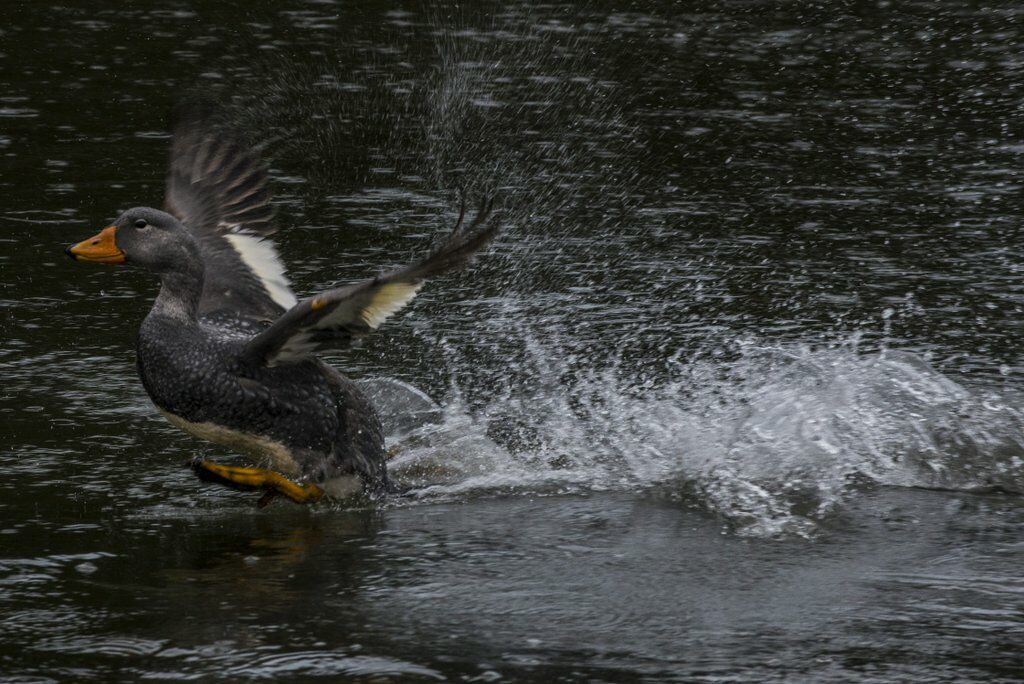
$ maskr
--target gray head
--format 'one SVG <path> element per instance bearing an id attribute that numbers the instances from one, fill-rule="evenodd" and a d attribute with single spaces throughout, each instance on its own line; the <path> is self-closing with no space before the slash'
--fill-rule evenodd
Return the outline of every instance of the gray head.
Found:
<path id="1" fill-rule="evenodd" d="M 197 246 L 188 231 L 174 216 L 156 209 L 145 207 L 135 207 L 124 212 L 109 226 L 93 237 L 69 247 L 65 251 L 75 260 L 109 264 L 127 263 L 161 274 L 170 272 L 192 270 L 195 265 L 201 264 Z"/>

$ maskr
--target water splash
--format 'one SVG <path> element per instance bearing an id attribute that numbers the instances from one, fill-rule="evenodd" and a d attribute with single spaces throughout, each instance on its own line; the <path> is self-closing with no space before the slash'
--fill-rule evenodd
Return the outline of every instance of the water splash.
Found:
<path id="1" fill-rule="evenodd" d="M 672 378 L 659 382 L 643 379 L 621 362 L 584 370 L 571 368 L 571 355 L 532 341 L 529 374 L 536 381 L 500 388 L 484 406 L 471 406 L 456 386 L 442 415 L 404 437 L 392 469 L 416 500 L 444 500 L 487 494 L 536 494 L 618 490 L 644 491 L 697 503 L 723 517 L 738 534 L 763 537 L 812 535 L 861 489 L 875 485 L 1024 493 L 1024 417 L 1013 398 L 994 390 L 970 389 L 943 375 L 919 356 L 908 352 L 861 353 L 854 344 L 825 348 L 760 346 L 749 342 L 738 344 L 734 360 L 673 361 Z"/>

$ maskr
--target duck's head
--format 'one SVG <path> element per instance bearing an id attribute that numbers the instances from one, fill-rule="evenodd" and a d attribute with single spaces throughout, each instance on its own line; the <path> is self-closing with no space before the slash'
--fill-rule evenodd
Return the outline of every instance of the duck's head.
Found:
<path id="1" fill-rule="evenodd" d="M 105 264 L 121 264 L 128 263 L 158 273 L 176 270 L 193 259 L 196 249 L 193 239 L 185 227 L 172 215 L 152 208 L 136 207 L 123 212 L 115 222 L 90 238 L 68 247 L 64 250 L 72 259 Z"/>

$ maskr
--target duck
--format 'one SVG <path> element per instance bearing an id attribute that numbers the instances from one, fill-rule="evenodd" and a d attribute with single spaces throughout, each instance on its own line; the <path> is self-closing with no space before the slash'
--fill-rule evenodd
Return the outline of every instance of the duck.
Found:
<path id="1" fill-rule="evenodd" d="M 359 494 L 380 498 L 397 490 L 388 476 L 385 443 L 380 416 L 356 382 L 317 356 L 321 352 L 346 348 L 384 323 L 412 300 L 428 278 L 464 266 L 496 236 L 499 226 L 491 199 L 484 199 L 469 222 L 464 198 L 454 227 L 427 256 L 405 266 L 298 300 L 271 237 L 277 230 L 268 171 L 255 148 L 203 112 L 183 113 L 173 127 L 163 209 L 140 206 L 126 210 L 94 236 L 65 248 L 74 261 L 136 267 L 159 278 L 159 292 L 138 330 L 136 353 L 138 376 L 153 405 L 172 425 L 194 436 L 249 457 L 251 466 L 228 465 L 197 456 L 188 462 L 199 479 L 246 491 L 261 491 L 260 508 L 281 496 L 300 504 Z"/>

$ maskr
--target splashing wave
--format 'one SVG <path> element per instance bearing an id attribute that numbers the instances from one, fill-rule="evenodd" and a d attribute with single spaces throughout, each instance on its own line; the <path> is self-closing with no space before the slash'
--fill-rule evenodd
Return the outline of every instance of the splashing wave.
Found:
<path id="1" fill-rule="evenodd" d="M 697 503 L 722 516 L 739 534 L 755 536 L 810 536 L 860 488 L 881 485 L 937 488 L 966 491 L 1024 492 L 1024 415 L 1007 391 L 969 388 L 950 379 L 911 352 L 888 351 L 863 355 L 853 346 L 813 349 L 802 347 L 760 347 L 747 343 L 734 361 L 677 363 L 671 380 L 659 383 L 633 379 L 620 363 L 566 377 L 561 354 L 532 352 L 533 377 L 560 379 L 498 392 L 483 408 L 471 408 L 457 390 L 445 410 L 434 412 L 425 424 L 398 436 L 393 472 L 416 500 L 439 500 L 489 493 L 566 493 L 608 490 L 646 490 Z"/>

